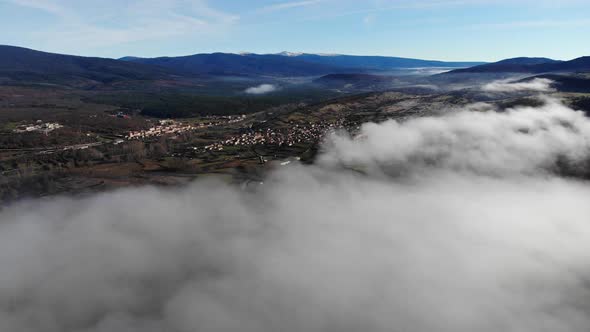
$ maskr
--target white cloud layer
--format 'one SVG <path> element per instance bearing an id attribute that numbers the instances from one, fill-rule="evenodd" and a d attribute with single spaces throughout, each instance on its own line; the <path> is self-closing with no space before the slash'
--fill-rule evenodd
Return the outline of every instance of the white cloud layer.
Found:
<path id="1" fill-rule="evenodd" d="M 360 135 L 361 139 L 352 140 L 345 136 L 337 136 L 332 139 L 330 146 L 320 160 L 326 160 L 332 163 L 370 167 L 374 170 L 415 173 L 421 170 L 430 173 L 435 165 L 437 170 L 467 171 L 490 175 L 537 173 L 541 170 L 551 170 L 559 161 L 580 162 L 587 158 L 590 146 L 590 122 L 582 112 L 575 112 L 554 99 L 544 98 L 544 106 L 535 108 L 529 107 L 501 112 L 489 111 L 493 106 L 483 103 L 477 103 L 466 107 L 470 112 L 460 112 L 444 117 L 434 117 L 420 118 L 402 123 L 391 121 L 380 124 L 367 124 L 363 126 Z"/>
<path id="2" fill-rule="evenodd" d="M 275 91 L 278 89 L 275 85 L 269 84 L 261 84 L 261 85 L 253 87 L 251 87 L 245 90 L 245 93 L 250 94 L 256 95 L 260 95 L 270 93 Z"/>
<path id="3" fill-rule="evenodd" d="M 546 92 L 555 91 L 552 87 L 553 81 L 548 79 L 542 78 L 536 78 L 526 82 L 516 82 L 509 80 L 500 80 L 489 83 L 483 86 L 482 89 L 483 91 L 492 92 L 510 92 L 529 91 Z"/>
<path id="4" fill-rule="evenodd" d="M 294 8 L 314 6 L 327 0 L 304 0 L 302 1 L 290 1 L 272 4 L 255 10 L 255 12 L 260 13 L 272 13 L 278 11 L 296 9 Z"/>
<path id="5" fill-rule="evenodd" d="M 167 38 L 183 36 L 187 38 L 191 36 L 206 36 L 210 38 L 226 31 L 238 22 L 240 16 L 217 10 L 206 0 L 169 0 L 165 1 L 157 0 L 132 0 L 122 3 L 114 0 L 90 1 L 83 2 L 68 0 L 3 0 L 17 5 L 43 11 L 54 16 L 57 20 L 45 29 L 32 31 L 29 36 L 40 48 L 60 53 L 69 53 L 78 54 L 81 46 L 85 49 L 97 49 L 147 41 L 161 41 Z"/>
<path id="6" fill-rule="evenodd" d="M 260 189 L 250 194 L 220 183 L 198 182 L 188 188 L 164 191 L 150 188 L 126 190 L 77 200 L 67 199 L 24 203 L 4 209 L 0 214 L 0 331 L 43 332 L 270 331 L 437 331 L 448 332 L 543 331 L 578 332 L 589 327 L 590 227 L 588 223 L 590 186 L 587 182 L 559 176 L 557 170 L 579 175 L 590 155 L 590 120 L 551 99 L 542 107 L 513 110 L 503 113 L 465 111 L 442 117 L 364 125 L 358 137 L 335 136 L 326 144 L 318 166 L 292 166 L 273 173 Z"/>

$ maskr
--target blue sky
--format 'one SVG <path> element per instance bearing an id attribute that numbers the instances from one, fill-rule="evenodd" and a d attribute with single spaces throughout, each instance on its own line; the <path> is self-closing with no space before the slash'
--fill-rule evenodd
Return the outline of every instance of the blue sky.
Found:
<path id="1" fill-rule="evenodd" d="M 45 0 L 0 0 L 0 44 L 16 45 L 52 52 L 109 57 L 180 55 L 211 52 L 240 52 L 273 53 L 281 51 L 370 55 L 384 55 L 446 60 L 473 60 L 492 61 L 515 56 L 543 56 L 561 59 L 568 59 L 590 54 L 590 0 L 319 0 Z"/>

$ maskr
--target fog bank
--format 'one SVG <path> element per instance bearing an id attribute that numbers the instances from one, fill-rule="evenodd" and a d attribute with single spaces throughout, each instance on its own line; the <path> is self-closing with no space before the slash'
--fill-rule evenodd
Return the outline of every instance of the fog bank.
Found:
<path id="1" fill-rule="evenodd" d="M 278 89 L 275 85 L 271 84 L 261 84 L 261 85 L 253 87 L 247 88 L 244 92 L 248 94 L 259 95 L 270 93 L 275 91 Z"/>
<path id="2" fill-rule="evenodd" d="M 326 143 L 316 166 L 288 166 L 271 174 L 257 192 L 247 193 L 218 182 L 198 182 L 188 188 L 171 190 L 147 188 L 117 191 L 79 200 L 62 198 L 49 201 L 24 202 L 0 211 L 0 331 L 36 332 L 275 331 L 485 331 L 583 331 L 590 325 L 590 266 L 589 186 L 585 181 L 562 177 L 562 166 L 581 174 L 590 152 L 590 120 L 556 101 L 547 98 L 543 107 L 518 109 L 505 112 L 462 111 L 441 117 L 364 125 L 358 137 L 334 136 Z"/>
<path id="3" fill-rule="evenodd" d="M 524 91 L 531 91 L 546 92 L 555 91 L 552 87 L 553 81 L 549 79 L 541 78 L 536 78 L 525 82 L 520 81 L 506 80 L 500 80 L 496 81 L 486 84 L 482 87 L 482 90 L 488 92 L 497 92 L 504 93 Z"/>

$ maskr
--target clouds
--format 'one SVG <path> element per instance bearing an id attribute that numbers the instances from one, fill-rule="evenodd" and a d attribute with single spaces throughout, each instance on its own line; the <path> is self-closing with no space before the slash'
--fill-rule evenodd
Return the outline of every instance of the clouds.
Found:
<path id="1" fill-rule="evenodd" d="M 50 0 L 7 0 L 7 1 L 15 4 L 21 6 L 39 10 L 46 11 L 46 12 L 60 16 L 65 16 L 67 11 L 67 10 L 54 1 Z"/>
<path id="2" fill-rule="evenodd" d="M 568 165 L 573 168 L 567 171 L 583 170 L 590 150 L 590 122 L 582 112 L 574 112 L 554 99 L 544 99 L 545 105 L 538 107 L 527 107 L 499 112 L 490 111 L 490 106 L 482 103 L 467 107 L 473 112 L 461 112 L 438 118 L 420 118 L 401 123 L 391 121 L 381 124 L 367 124 L 363 126 L 359 135 L 360 139 L 351 139 L 345 136 L 333 137 L 326 152 L 320 159 L 331 164 L 360 165 L 364 168 L 389 174 L 400 174 L 430 172 L 434 169 L 457 172 L 470 172 L 491 176 L 502 176 L 522 174 L 535 174 L 554 171 L 558 165 Z"/>
<path id="3" fill-rule="evenodd" d="M 577 20 L 544 20 L 518 21 L 498 23 L 484 24 L 473 25 L 474 28 L 485 28 L 508 29 L 522 28 L 539 29 L 551 29 L 569 27 L 586 27 L 590 26 L 590 20 L 586 19 L 581 19 Z"/>
<path id="4" fill-rule="evenodd" d="M 446 60 L 492 60 L 535 53 L 556 58 L 572 58 L 587 53 L 580 27 L 588 26 L 588 19 L 581 14 L 588 11 L 587 1 L 495 1 L 376 0 L 370 1 L 334 0 L 254 0 L 250 1 L 162 0 L 129 1 L 97 0 L 78 1 L 70 0 L 0 0 L 5 17 L 0 23 L 0 34 L 5 43 L 55 52 L 116 57 L 131 55 L 144 56 L 183 55 L 216 51 L 225 52 L 250 51 L 260 53 L 273 53 L 284 49 L 312 53 L 370 54 Z M 548 40 L 555 46 L 549 55 L 540 43 L 527 43 L 541 38 Z M 485 41 L 470 32 L 475 28 L 489 30 L 489 36 Z M 407 41 L 402 48 L 381 41 L 403 38 Z M 508 22 L 502 14 L 504 11 L 524 13 Z M 533 16 L 525 10 L 533 4 L 540 10 Z M 429 43 L 423 43 L 425 35 L 432 37 Z M 367 28 L 372 30 L 371 39 L 366 36 Z M 458 34 L 464 39 L 457 43 Z M 449 49 L 451 42 L 458 46 Z M 464 11 L 464 15 L 457 15 L 458 11 Z"/>
<path id="5" fill-rule="evenodd" d="M 374 25 L 377 19 L 377 17 L 375 14 L 371 13 L 363 17 L 363 22 L 366 26 L 370 26 Z"/>
<path id="6" fill-rule="evenodd" d="M 261 84 L 261 85 L 253 87 L 251 87 L 245 90 L 245 93 L 255 95 L 260 95 L 270 93 L 276 91 L 277 91 L 278 88 L 274 85 L 270 84 Z"/>
<path id="7" fill-rule="evenodd" d="M 98 49 L 108 47 L 119 47 L 133 43 L 162 40 L 162 39 L 177 36 L 191 37 L 208 35 L 209 37 L 222 33 L 232 26 L 239 20 L 239 16 L 214 9 L 204 0 L 193 1 L 183 0 L 163 1 L 159 0 L 137 1 L 131 1 L 124 4 L 108 0 L 101 3 L 91 2 L 83 3 L 66 0 L 9 0 L 14 4 L 29 8 L 39 9 L 55 17 L 57 21 L 46 29 L 31 32 L 30 36 L 39 43 L 50 43 L 40 48 L 61 53 L 70 53 L 79 54 L 80 45 L 87 49 Z"/>
<path id="8" fill-rule="evenodd" d="M 503 113 L 458 111 L 447 116 L 365 125 L 357 137 L 335 136 L 324 146 L 319 165 L 284 167 L 272 173 L 256 192 L 242 192 L 227 184 L 202 181 L 184 189 L 162 190 L 142 187 L 80 199 L 59 199 L 21 203 L 0 211 L 0 330 L 30 332 L 81 331 L 85 332 L 228 331 L 484 331 L 580 331 L 588 327 L 588 261 L 590 257 L 590 228 L 588 224 L 590 186 L 585 182 L 559 177 L 561 165 L 582 165 L 590 156 L 590 120 L 555 101 L 547 99 L 541 108 L 519 108 Z"/>
<path id="9" fill-rule="evenodd" d="M 327 0 L 304 0 L 302 1 L 290 1 L 277 3 L 260 8 L 255 10 L 255 12 L 260 13 L 270 13 L 280 11 L 293 9 L 298 8 L 307 7 L 319 4 Z"/>
<path id="10" fill-rule="evenodd" d="M 523 81 L 517 82 L 510 80 L 501 80 L 492 82 L 487 84 L 482 87 L 482 90 L 488 92 L 512 92 L 529 91 L 546 92 L 555 91 L 552 87 L 553 81 L 548 79 L 542 78 L 536 78 L 529 81 Z"/>

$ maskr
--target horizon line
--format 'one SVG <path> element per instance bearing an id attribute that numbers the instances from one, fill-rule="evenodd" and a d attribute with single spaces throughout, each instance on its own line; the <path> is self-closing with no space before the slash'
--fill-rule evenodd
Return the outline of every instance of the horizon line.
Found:
<path id="1" fill-rule="evenodd" d="M 400 56 L 394 55 L 372 54 L 339 53 L 327 52 L 293 52 L 289 51 L 267 52 L 261 52 L 239 51 L 235 52 L 219 51 L 198 52 L 189 54 L 171 55 L 145 56 L 127 55 L 119 57 L 109 57 L 83 54 L 63 53 L 52 51 L 38 49 L 27 46 L 4 44 L 0 44 L 0 46 L 20 48 L 44 53 L 91 58 L 99 58 L 116 60 L 120 60 L 126 58 L 139 58 L 143 59 L 166 58 L 187 57 L 197 55 L 225 54 L 240 55 L 281 55 L 287 57 L 296 57 L 302 55 L 335 56 L 375 57 L 407 59 L 427 61 L 454 62 L 490 63 L 509 59 L 522 58 L 545 58 L 560 61 L 568 61 L 587 56 L 581 55 L 568 60 L 560 59 L 556 59 L 544 56 L 517 56 L 487 61 L 483 60 L 447 60 L 424 58 L 417 56 Z"/>

